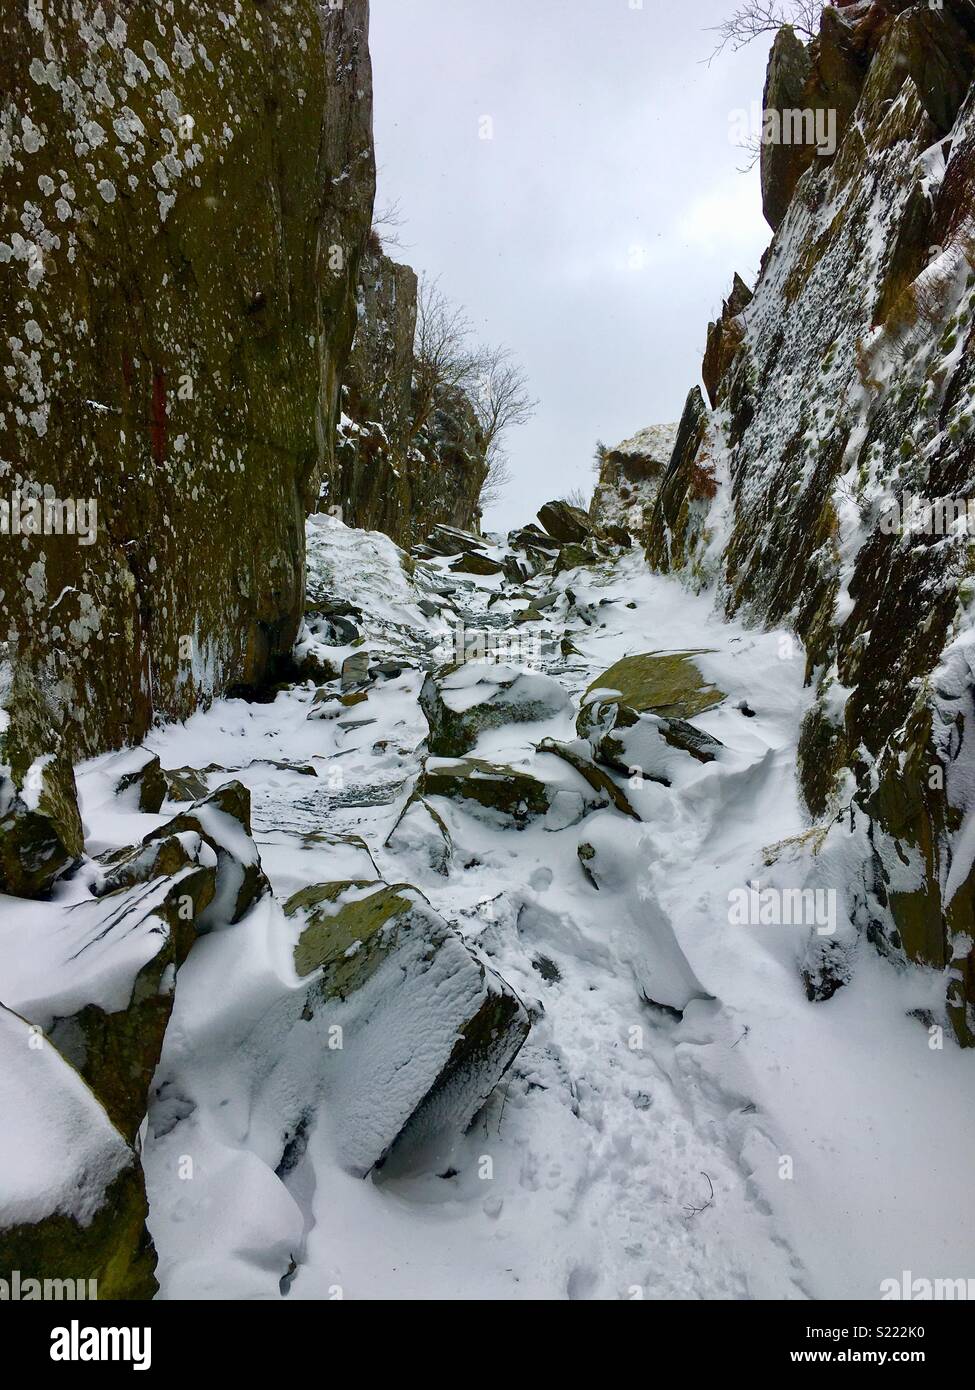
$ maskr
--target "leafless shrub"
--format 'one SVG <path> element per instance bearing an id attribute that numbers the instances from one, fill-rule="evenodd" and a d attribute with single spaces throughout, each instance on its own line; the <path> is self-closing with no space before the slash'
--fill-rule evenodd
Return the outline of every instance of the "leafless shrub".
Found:
<path id="1" fill-rule="evenodd" d="M 589 500 L 585 492 L 579 486 L 570 490 L 563 495 L 562 500 L 569 505 L 585 512 L 589 511 Z"/>

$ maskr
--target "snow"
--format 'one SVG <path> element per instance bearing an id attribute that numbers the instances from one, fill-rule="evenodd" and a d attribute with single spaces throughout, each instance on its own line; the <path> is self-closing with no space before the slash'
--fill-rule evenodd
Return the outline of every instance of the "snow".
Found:
<path id="1" fill-rule="evenodd" d="M 0 1111 L 6 1119 L 0 1130 L 0 1212 L 5 1226 L 37 1221 L 55 1213 L 73 1216 L 83 1226 L 88 1224 L 101 1205 L 106 1188 L 132 1160 L 131 1152 L 79 1076 L 39 1032 L 14 1012 L 0 1004 Z"/>
<path id="2" fill-rule="evenodd" d="M 112 1013 L 128 1006 L 137 974 L 161 949 L 171 930 L 155 912 L 180 881 L 195 871 L 191 866 L 170 879 L 161 879 L 124 897 L 93 900 L 81 881 L 63 886 L 57 912 L 44 903 L 0 898 L 0 989 L 4 1003 L 46 1029 L 57 1018 L 71 1016 L 90 1003 Z"/>
<path id="3" fill-rule="evenodd" d="M 879 1298 L 884 1278 L 970 1274 L 975 1214 L 963 1201 L 975 1139 L 972 1058 L 911 1014 L 941 1018 L 944 975 L 900 968 L 857 937 L 843 906 L 870 847 L 862 825 L 813 833 L 797 794 L 794 769 L 799 726 L 812 700 L 798 643 L 721 619 L 711 597 L 649 572 L 636 548 L 616 561 L 528 585 L 560 596 L 537 625 L 543 679 L 558 681 L 574 702 L 545 719 L 486 730 L 470 756 L 526 770 L 563 795 L 557 811 L 520 829 L 467 803 L 436 798 L 454 848 L 451 857 L 424 852 L 417 820 L 386 844 L 417 782 L 427 728 L 417 700 L 427 664 L 448 629 L 445 618 L 424 618 L 418 600 L 440 591 L 467 627 L 505 626 L 520 606 L 496 595 L 498 582 L 449 574 L 449 560 L 419 564 L 412 580 L 388 539 L 318 517 L 310 521 L 310 597 L 354 604 L 369 655 L 404 662 L 400 676 L 375 680 L 359 705 L 315 704 L 315 685 L 297 686 L 265 705 L 227 699 L 146 741 L 165 767 L 211 767 L 209 789 L 235 778 L 251 789 L 254 838 L 273 888 L 233 930 L 199 938 L 181 970 L 143 1149 L 163 1298 L 623 1299 L 646 1298 Z M 466 1134 L 433 1137 L 364 1178 L 357 1176 L 400 1121 L 470 1005 L 479 972 L 446 955 L 422 969 L 420 935 L 382 963 L 358 997 L 302 1016 L 314 981 L 297 979 L 292 954 L 303 922 L 283 915 L 279 902 L 308 883 L 406 880 L 529 1007 L 533 1028 L 514 1064 Z M 641 822 L 603 806 L 576 770 L 535 748 L 542 738 L 575 741 L 573 714 L 588 686 L 626 654 L 688 650 L 726 699 L 693 721 L 725 746 L 713 764 L 675 757 L 673 786 L 619 779 Z M 747 885 L 837 893 L 837 941 L 852 961 L 851 981 L 826 1002 L 808 1002 L 800 975 L 816 927 L 733 925 L 730 905 Z M 55 942 L 81 913 L 82 885 L 73 880 L 51 904 L 18 905 L 18 952 L 28 931 L 38 951 L 33 979 L 15 954 L 9 913 L 0 911 L 0 998 L 22 1000 L 65 989 Z M 112 790 L 132 756 L 111 754 L 78 769 L 90 851 L 134 842 L 175 814 L 142 815 Z M 452 676 L 452 697 L 496 688 L 511 670 L 476 663 Z M 558 640 L 566 627 L 581 656 L 562 657 Z M 378 1110 L 362 1102 L 379 1089 L 388 1103 Z"/>

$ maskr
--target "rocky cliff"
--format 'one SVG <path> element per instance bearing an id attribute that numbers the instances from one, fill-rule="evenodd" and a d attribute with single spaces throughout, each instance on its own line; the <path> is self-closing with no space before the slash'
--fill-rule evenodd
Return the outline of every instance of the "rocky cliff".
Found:
<path id="1" fill-rule="evenodd" d="M 212 6 L 192 0 L 162 6 L 109 3 L 44 6 L 0 2 L 0 252 L 4 289 L 0 302 L 0 497 L 16 515 L 0 538 L 3 638 L 20 683 L 76 756 L 140 740 L 155 717 L 180 718 L 230 687 L 257 685 L 292 646 L 302 613 L 304 519 L 330 466 L 342 369 L 355 329 L 356 274 L 371 220 L 374 180 L 367 0 Z"/>
<path id="2" fill-rule="evenodd" d="M 424 538 L 437 523 L 469 530 L 476 522 L 479 498 L 487 470 L 478 422 L 469 399 L 462 390 L 442 390 L 428 424 L 417 428 L 413 406 L 414 340 L 418 309 L 418 281 L 412 268 L 392 261 L 374 245 L 363 260 L 357 294 L 357 328 L 345 376 L 334 474 L 324 492 L 324 506 L 339 510 L 348 525 L 383 531 L 406 548 Z"/>
<path id="3" fill-rule="evenodd" d="M 622 526 L 635 534 L 641 532 L 645 523 L 647 509 L 654 503 L 673 450 L 678 426 L 671 424 L 650 426 L 612 448 L 598 447 L 599 474 L 590 507 L 590 515 L 596 524 Z"/>
<path id="4" fill-rule="evenodd" d="M 972 340 L 975 281 L 975 3 L 947 0 L 943 8 L 902 0 L 861 0 L 825 9 L 820 37 L 807 48 L 787 28 L 774 43 L 765 106 L 782 119 L 790 108 L 806 108 L 824 131 L 835 120 L 835 145 L 768 143 L 763 150 L 762 182 L 767 218 L 776 231 L 753 295 L 739 281 L 709 337 L 705 376 L 714 410 L 693 390 L 646 536 L 650 562 L 700 585 L 716 582 L 726 611 L 759 623 L 791 626 L 805 646 L 806 677 L 818 696 L 800 744 L 800 775 L 811 818 L 863 851 L 847 889 L 857 929 L 883 949 L 944 972 L 950 1017 L 961 1040 L 975 1044 L 975 879 L 972 850 L 973 549 L 964 506 L 975 491 Z M 902 525 L 910 496 L 920 498 L 920 525 Z M 938 524 L 928 504 L 949 501 L 949 525 Z"/>

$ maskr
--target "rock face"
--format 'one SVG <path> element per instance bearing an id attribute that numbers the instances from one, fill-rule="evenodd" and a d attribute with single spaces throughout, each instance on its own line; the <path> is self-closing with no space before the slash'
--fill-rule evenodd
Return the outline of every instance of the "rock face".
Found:
<path id="1" fill-rule="evenodd" d="M 712 407 L 717 405 L 720 386 L 742 340 L 744 332 L 741 316 L 752 300 L 752 293 L 742 279 L 736 273 L 731 294 L 724 304 L 719 320 L 709 325 L 706 351 L 702 370 L 702 374 Z"/>
<path id="2" fill-rule="evenodd" d="M 909 497 L 949 501 L 949 527 L 974 491 L 975 427 L 972 403 L 975 318 L 975 4 L 955 0 L 936 8 L 876 2 L 825 10 L 821 36 L 805 51 L 788 32 L 776 44 L 769 75 L 769 101 L 837 110 L 836 158 L 769 149 L 763 173 L 767 213 L 777 230 L 752 300 L 734 315 L 734 338 L 725 330 L 708 372 L 717 408 L 713 416 L 693 392 L 670 467 L 651 517 L 646 550 L 652 562 L 701 584 L 717 581 L 728 613 L 792 627 L 806 645 L 807 677 L 820 696 L 803 730 L 799 774 L 813 816 L 835 815 L 841 783 L 870 822 L 874 857 L 851 892 L 856 919 L 889 949 L 948 972 L 948 1007 L 960 1039 L 975 1044 L 975 881 L 964 827 L 973 809 L 969 762 L 973 583 L 966 524 L 954 531 L 921 505 L 919 524 L 904 523 Z"/>
<path id="3" fill-rule="evenodd" d="M 805 106 L 806 89 L 812 65 L 809 52 L 790 26 L 779 31 L 772 49 L 763 101 L 763 111 L 780 114 L 786 110 L 802 110 Z M 777 229 L 784 218 L 799 178 L 815 156 L 814 146 L 773 141 L 762 145 L 761 180 L 765 215 L 773 229 Z"/>
<path id="4" fill-rule="evenodd" d="M 419 282 L 409 266 L 397 264 L 372 245 L 362 262 L 357 293 L 357 327 L 345 375 L 335 469 L 326 487 L 322 505 L 339 508 L 348 525 L 384 532 L 406 549 L 422 539 L 438 523 L 468 529 L 477 523 L 479 498 L 487 470 L 479 427 L 470 401 L 462 391 L 443 392 L 427 425 L 415 428 L 412 391 Z"/>
<path id="5" fill-rule="evenodd" d="M 12 661 L 28 666 L 49 699 L 65 745 L 77 756 L 140 740 L 154 716 L 178 719 L 230 686 L 257 684 L 294 641 L 303 607 L 303 523 L 330 461 L 342 368 L 356 326 L 354 284 L 371 217 L 374 180 L 367 0 L 243 6 L 231 21 L 200 0 L 176 0 L 169 6 L 106 6 L 83 0 L 67 9 L 1 0 L 0 82 L 5 98 L 0 160 L 0 256 L 10 288 L 0 303 L 0 492 L 22 534 L 0 546 L 3 631 Z"/>

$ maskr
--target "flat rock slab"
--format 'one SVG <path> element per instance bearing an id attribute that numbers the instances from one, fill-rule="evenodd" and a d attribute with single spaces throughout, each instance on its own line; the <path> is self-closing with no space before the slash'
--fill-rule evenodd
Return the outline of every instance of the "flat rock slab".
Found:
<path id="1" fill-rule="evenodd" d="M 583 700 L 584 704 L 600 691 L 604 702 L 618 703 L 638 713 L 653 713 L 665 719 L 690 719 L 721 703 L 726 694 L 704 677 L 693 657 L 705 654 L 702 650 L 670 653 L 650 653 L 626 657 L 619 661 L 591 683 Z"/>

